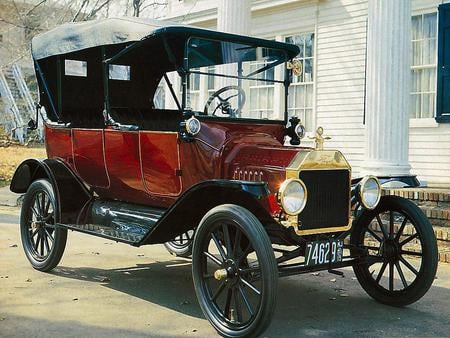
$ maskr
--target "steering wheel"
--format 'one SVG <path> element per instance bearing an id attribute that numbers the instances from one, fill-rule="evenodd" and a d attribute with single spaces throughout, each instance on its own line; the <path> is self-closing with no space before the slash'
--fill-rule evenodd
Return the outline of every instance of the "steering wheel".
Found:
<path id="1" fill-rule="evenodd" d="M 229 116 L 234 117 L 240 112 L 244 105 L 246 100 L 246 96 L 244 91 L 241 87 L 232 85 L 231 86 L 227 86 L 220 89 L 211 94 L 208 99 L 205 105 L 204 110 L 204 114 L 208 116 L 209 107 L 216 97 L 219 101 L 219 104 L 215 107 L 211 115 L 214 116 L 219 108 L 221 109 L 221 113 L 227 115 L 231 115 Z M 235 111 L 231 106 L 231 102 L 230 104 L 229 100 L 234 97 L 238 97 L 239 106 Z M 238 92 L 223 99 L 220 95 L 225 92 L 232 90 Z"/>

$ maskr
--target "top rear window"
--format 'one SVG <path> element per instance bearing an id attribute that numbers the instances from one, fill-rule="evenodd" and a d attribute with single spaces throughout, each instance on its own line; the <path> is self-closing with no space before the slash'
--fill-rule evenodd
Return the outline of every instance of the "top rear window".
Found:
<path id="1" fill-rule="evenodd" d="M 67 77 L 68 76 L 87 77 L 87 62 L 85 61 L 76 60 L 66 59 L 64 65 L 64 73 Z"/>

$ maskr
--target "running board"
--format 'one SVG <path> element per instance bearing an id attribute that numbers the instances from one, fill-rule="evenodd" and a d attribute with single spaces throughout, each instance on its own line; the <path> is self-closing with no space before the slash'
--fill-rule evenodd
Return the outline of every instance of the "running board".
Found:
<path id="1" fill-rule="evenodd" d="M 93 224 L 57 224 L 60 226 L 71 230 L 80 232 L 104 238 L 115 241 L 137 246 L 141 239 L 146 235 L 142 233 L 143 228 L 139 227 L 132 227 L 128 226 L 126 230 L 124 229 L 117 229 L 106 226 L 99 225 Z"/>
<path id="2" fill-rule="evenodd" d="M 69 229 L 112 240 L 138 246 L 141 241 L 154 227 L 166 210 L 116 201 L 112 201 L 97 199 L 91 203 L 86 213 L 86 221 L 75 224 L 58 224 L 61 226 Z"/>

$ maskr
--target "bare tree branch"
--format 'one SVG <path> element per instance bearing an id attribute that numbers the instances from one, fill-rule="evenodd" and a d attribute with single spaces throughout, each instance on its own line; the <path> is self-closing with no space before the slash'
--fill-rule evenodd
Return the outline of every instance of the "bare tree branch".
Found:
<path id="1" fill-rule="evenodd" d="M 21 24 L 8 20 L 7 20 L 2 17 L 0 17 L 0 22 L 3 22 L 10 25 L 20 28 L 26 28 L 28 27 L 23 24 Z"/>
<path id="2" fill-rule="evenodd" d="M 40 2 L 35 5 L 29 10 L 25 13 L 25 17 L 26 16 L 30 15 L 33 11 L 46 2 L 48 0 L 41 0 Z"/>
<path id="3" fill-rule="evenodd" d="M 83 0 L 82 4 L 81 5 L 76 13 L 72 19 L 72 22 L 75 22 L 78 18 L 80 14 L 81 14 L 84 7 L 88 5 L 89 1 L 90 0 Z"/>
<path id="4" fill-rule="evenodd" d="M 85 18 L 85 19 L 89 19 L 93 17 L 101 10 L 106 6 L 109 6 L 111 0 L 107 0 L 105 1 L 97 7 L 96 7 L 99 1 L 97 1 L 96 5 L 91 11 Z"/>
<path id="5" fill-rule="evenodd" d="M 158 7 L 164 7 L 168 5 L 167 1 L 161 2 L 155 1 L 153 2 L 141 7 L 141 12 L 148 8 L 153 7 L 153 8 Z"/>

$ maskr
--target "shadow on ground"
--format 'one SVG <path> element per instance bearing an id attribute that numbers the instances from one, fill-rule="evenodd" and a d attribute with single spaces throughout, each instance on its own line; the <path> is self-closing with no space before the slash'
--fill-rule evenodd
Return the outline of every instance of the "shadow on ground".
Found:
<path id="1" fill-rule="evenodd" d="M 450 309 L 450 300 L 448 288 L 433 287 L 421 301 L 404 308 L 397 308 L 378 304 L 366 295 L 355 280 L 350 277 L 354 275 L 347 269 L 345 278 L 336 277 L 336 282 L 330 282 L 335 276 L 325 273 L 315 276 L 310 274 L 284 279 L 280 279 L 276 313 L 272 323 L 265 336 L 272 337 L 329 336 L 363 336 L 370 337 L 380 336 L 425 337 L 448 336 L 450 329 L 448 318 L 448 309 Z M 204 318 L 197 302 L 192 282 L 190 260 L 174 259 L 116 269 L 77 268 L 61 267 L 55 269 L 54 274 L 68 278 L 101 283 L 104 286 L 196 318 Z M 340 296 L 344 292 L 346 297 Z"/>

